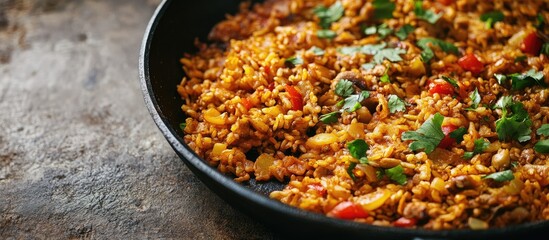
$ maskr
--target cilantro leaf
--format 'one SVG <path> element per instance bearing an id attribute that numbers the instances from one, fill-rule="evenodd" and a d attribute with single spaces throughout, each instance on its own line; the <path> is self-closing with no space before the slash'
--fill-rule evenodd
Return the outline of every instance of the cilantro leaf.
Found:
<path id="1" fill-rule="evenodd" d="M 294 57 L 287 58 L 285 61 L 285 65 L 286 64 L 294 66 L 299 65 L 304 63 L 303 59 L 302 58 L 298 56 L 294 56 Z"/>
<path id="2" fill-rule="evenodd" d="M 441 18 L 443 14 L 441 13 L 436 14 L 436 13 L 431 10 L 425 10 L 423 7 L 423 1 L 421 0 L 415 0 L 414 3 L 414 12 L 416 16 L 417 17 L 426 21 L 432 24 L 434 24 Z"/>
<path id="3" fill-rule="evenodd" d="M 184 123 L 180 123 L 179 126 L 182 131 L 184 131 L 186 127 L 186 122 L 182 122 Z"/>
<path id="4" fill-rule="evenodd" d="M 373 59 L 373 63 L 379 64 L 385 59 L 386 59 L 392 62 L 402 61 L 400 54 L 406 53 L 405 49 L 395 48 L 384 48 L 388 45 L 385 43 L 381 43 L 379 44 L 368 45 L 358 46 L 349 46 L 338 48 L 338 52 L 345 55 L 351 55 L 359 52 L 370 55 L 374 55 Z"/>
<path id="5" fill-rule="evenodd" d="M 481 101 L 481 97 L 478 91 L 478 87 L 477 89 L 476 87 L 474 91 L 470 93 L 469 98 L 470 98 L 472 103 L 470 108 L 467 108 L 473 110 L 477 108 L 479 105 Z"/>
<path id="6" fill-rule="evenodd" d="M 538 136 L 539 135 L 543 135 L 547 137 L 549 137 L 549 124 L 544 124 L 539 128 L 538 128 L 536 132 Z"/>
<path id="7" fill-rule="evenodd" d="M 493 173 L 483 177 L 483 178 L 488 179 L 492 179 L 498 182 L 509 181 L 514 179 L 514 176 L 512 171 L 510 170 L 504 170 L 506 171 L 497 172 Z"/>
<path id="8" fill-rule="evenodd" d="M 325 54 L 325 51 L 321 48 L 314 46 L 310 48 L 309 51 L 311 51 L 314 55 L 319 56 L 321 56 Z"/>
<path id="9" fill-rule="evenodd" d="M 536 29 L 540 29 L 540 30 L 544 28 L 545 26 L 545 21 L 541 13 L 538 13 L 536 17 L 536 23 L 535 25 Z"/>
<path id="10" fill-rule="evenodd" d="M 530 69 L 530 70 L 522 74 L 515 73 L 507 76 L 511 78 L 511 89 L 514 90 L 521 90 L 527 87 L 533 86 L 536 85 L 545 86 L 543 71 L 536 72 L 534 69 Z"/>
<path id="11" fill-rule="evenodd" d="M 384 83 L 389 83 L 391 82 L 388 74 L 389 67 L 386 68 L 384 73 L 380 79 L 381 82 Z"/>
<path id="12" fill-rule="evenodd" d="M 534 147 L 534 150 L 539 153 L 549 153 L 549 139 L 544 139 L 546 140 L 541 140 L 536 143 Z"/>
<path id="13" fill-rule="evenodd" d="M 455 80 L 451 78 L 446 76 L 442 76 L 443 80 L 444 80 L 452 85 L 454 88 L 459 89 L 459 85 L 457 84 L 456 80 Z"/>
<path id="14" fill-rule="evenodd" d="M 445 135 L 442 131 L 441 127 L 444 117 L 440 113 L 436 113 L 434 116 L 425 121 L 419 129 L 415 131 L 408 131 L 403 133 L 401 137 L 402 141 L 410 140 L 414 141 L 408 146 L 412 151 L 423 150 L 428 154 L 432 152 L 439 144 Z"/>
<path id="15" fill-rule="evenodd" d="M 320 23 L 319 23 L 322 28 L 329 28 L 332 23 L 337 21 L 342 17 L 344 13 L 344 9 L 342 4 L 338 1 L 332 5 L 328 8 L 324 7 L 325 6 L 320 6 L 313 9 L 313 13 L 320 19 Z"/>
<path id="16" fill-rule="evenodd" d="M 319 29 L 321 30 L 317 30 L 317 37 L 322 38 L 326 38 L 330 39 L 334 38 L 337 34 L 334 31 L 326 29 Z"/>
<path id="17" fill-rule="evenodd" d="M 342 79 L 336 84 L 335 88 L 335 92 L 337 95 L 345 98 L 351 95 L 354 91 L 352 82 L 346 79 Z"/>
<path id="18" fill-rule="evenodd" d="M 430 60 L 434 57 L 434 53 L 430 47 L 430 45 L 432 46 L 436 46 L 438 47 L 445 52 L 450 53 L 458 54 L 459 52 L 457 47 L 451 43 L 447 42 L 444 41 L 439 39 L 427 37 L 428 38 L 423 38 L 417 41 L 417 45 L 424 51 L 421 54 L 422 59 L 424 62 L 428 62 Z"/>
<path id="19" fill-rule="evenodd" d="M 505 83 L 507 79 L 507 77 L 505 75 L 501 74 L 494 74 L 494 76 L 498 82 L 498 84 L 502 85 L 505 84 Z"/>
<path id="20" fill-rule="evenodd" d="M 485 141 L 485 139 L 481 138 L 480 139 L 476 139 L 474 142 L 474 147 L 473 152 L 465 152 L 464 157 L 464 158 L 469 159 L 473 157 L 475 155 L 484 152 L 485 149 L 489 146 L 490 142 Z"/>
<path id="21" fill-rule="evenodd" d="M 390 112 L 390 113 L 394 113 L 398 111 L 405 111 L 406 109 L 405 102 L 397 96 L 390 94 L 388 98 L 388 105 Z"/>
<path id="22" fill-rule="evenodd" d="M 362 68 L 366 70 L 369 70 L 374 68 L 375 66 L 375 64 L 373 63 L 364 63 L 366 64 L 362 64 L 361 67 Z"/>
<path id="23" fill-rule="evenodd" d="M 405 24 L 405 25 L 398 29 L 395 33 L 396 36 L 401 40 L 405 40 L 408 36 L 408 35 L 414 31 L 414 27 L 409 24 Z"/>
<path id="24" fill-rule="evenodd" d="M 319 119 L 322 123 L 327 124 L 334 123 L 338 121 L 338 112 L 332 112 L 330 113 L 324 114 L 319 117 Z"/>
<path id="25" fill-rule="evenodd" d="M 393 18 L 393 12 L 396 8 L 396 6 L 394 3 L 387 0 L 375 0 L 373 1 L 374 13 L 374 18 L 378 20 L 380 19 Z"/>
<path id="26" fill-rule="evenodd" d="M 499 21 L 503 21 L 504 17 L 504 14 L 500 11 L 492 11 L 481 15 L 480 18 L 480 20 L 486 23 L 486 28 L 490 29 L 494 25 L 492 24 Z"/>
<path id="27" fill-rule="evenodd" d="M 532 122 L 529 117 L 528 113 L 521 102 L 514 102 L 510 96 L 504 96 L 497 102 L 495 108 L 502 108 L 502 117 L 496 121 L 496 130 L 498 137 L 500 141 L 516 140 L 520 142 L 524 142 L 531 139 L 531 128 Z M 513 113 L 509 115 L 508 109 Z"/>
<path id="28" fill-rule="evenodd" d="M 364 29 L 364 33 L 367 35 L 379 34 L 380 39 L 383 39 L 389 35 L 394 31 L 388 27 L 387 24 L 384 23 L 380 25 L 376 27 L 377 26 L 371 26 Z"/>
<path id="29" fill-rule="evenodd" d="M 403 54 L 407 52 L 403 49 L 384 48 L 386 49 L 382 49 L 375 54 L 372 60 L 376 63 L 380 63 L 385 59 L 386 59 L 392 62 L 402 61 L 402 59 L 399 54 Z"/>
<path id="30" fill-rule="evenodd" d="M 369 149 L 369 147 L 367 143 L 362 139 L 357 139 L 348 143 L 347 146 L 348 149 L 350 154 L 356 159 L 361 159 L 367 157 L 366 153 Z"/>
<path id="31" fill-rule="evenodd" d="M 455 142 L 459 144 L 463 141 L 463 136 L 466 132 L 467 134 L 467 129 L 465 127 L 461 127 L 449 133 L 449 136 L 457 141 Z"/>
<path id="32" fill-rule="evenodd" d="M 369 97 L 369 93 L 368 91 L 364 91 L 359 94 L 357 94 L 351 95 L 344 99 L 343 106 L 341 110 L 345 111 L 345 110 L 349 112 L 353 112 L 362 107 L 361 102 L 365 99 Z"/>
<path id="33" fill-rule="evenodd" d="M 406 184 L 407 180 L 407 178 L 405 174 L 404 175 L 404 170 L 402 166 L 400 165 L 385 170 L 385 174 L 392 180 L 396 182 L 401 185 L 402 185 Z"/>

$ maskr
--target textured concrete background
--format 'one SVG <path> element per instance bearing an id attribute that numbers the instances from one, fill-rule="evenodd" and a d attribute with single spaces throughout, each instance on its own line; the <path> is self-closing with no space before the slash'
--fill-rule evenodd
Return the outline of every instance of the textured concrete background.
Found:
<path id="1" fill-rule="evenodd" d="M 174 153 L 155 126 L 144 105 L 138 81 L 138 54 L 144 30 L 159 0 L 0 0 L 0 239 L 255 239 L 275 239 L 273 233 L 235 210 L 210 191 L 194 176 Z"/>

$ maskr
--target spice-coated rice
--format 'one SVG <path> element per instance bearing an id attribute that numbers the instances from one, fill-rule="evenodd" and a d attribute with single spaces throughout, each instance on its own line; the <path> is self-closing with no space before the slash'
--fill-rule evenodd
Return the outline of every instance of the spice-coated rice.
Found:
<path id="1" fill-rule="evenodd" d="M 182 119 L 186 143 L 212 166 L 242 182 L 254 178 L 259 181 L 277 180 L 288 184 L 283 190 L 270 193 L 271 198 L 308 211 L 375 225 L 432 229 L 483 229 L 549 219 L 549 88 L 549 38 L 549 2 L 536 0 L 497 0 L 491 1 L 457 0 L 419 1 L 409 0 L 381 1 L 349 0 L 268 0 L 260 4 L 243 3 L 238 13 L 217 24 L 212 30 L 207 43 L 196 41 L 197 53 L 185 53 L 180 62 L 186 74 L 176 89 L 184 101 L 182 109 L 188 118 Z"/>

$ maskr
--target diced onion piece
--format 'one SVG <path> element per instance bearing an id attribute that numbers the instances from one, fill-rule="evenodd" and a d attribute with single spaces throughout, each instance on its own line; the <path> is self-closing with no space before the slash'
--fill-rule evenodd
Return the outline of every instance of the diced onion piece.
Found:
<path id="1" fill-rule="evenodd" d="M 256 177 L 256 180 L 268 180 L 270 177 L 270 172 L 269 168 L 274 164 L 274 157 L 269 154 L 265 153 L 262 153 L 256 160 L 254 164 L 254 173 Z"/>
<path id="2" fill-rule="evenodd" d="M 370 193 L 362 196 L 357 199 L 357 203 L 362 206 L 365 210 L 370 211 L 372 211 L 382 206 L 385 202 L 392 194 L 393 193 L 389 190 L 385 189 L 379 189 L 375 192 Z"/>
<path id="3" fill-rule="evenodd" d="M 224 151 L 227 147 L 227 145 L 223 143 L 215 143 L 212 150 L 211 154 L 214 156 L 218 156 L 221 155 L 222 151 Z"/>
<path id="4" fill-rule="evenodd" d="M 359 122 L 352 122 L 348 127 L 348 132 L 351 137 L 353 137 L 353 139 L 360 139 L 364 137 L 364 124 Z"/>
<path id="5" fill-rule="evenodd" d="M 338 138 L 335 134 L 331 133 L 320 133 L 308 139 L 306 143 L 307 146 L 313 148 L 320 148 L 326 145 L 332 144 L 338 140 Z"/>
<path id="6" fill-rule="evenodd" d="M 221 113 L 214 108 L 210 108 L 204 112 L 203 116 L 206 121 L 212 124 L 219 125 L 223 125 L 225 124 L 225 120 L 223 116 L 221 116 Z"/>
<path id="7" fill-rule="evenodd" d="M 488 223 L 482 220 L 476 218 L 470 217 L 469 216 L 468 223 L 469 227 L 474 230 L 486 229 L 489 227 Z"/>
<path id="8" fill-rule="evenodd" d="M 520 193 L 520 192 L 524 187 L 524 183 L 520 179 L 515 176 L 516 177 L 512 180 L 508 182 L 510 183 L 506 185 L 502 188 L 503 190 L 504 191 L 510 195 L 516 195 Z"/>

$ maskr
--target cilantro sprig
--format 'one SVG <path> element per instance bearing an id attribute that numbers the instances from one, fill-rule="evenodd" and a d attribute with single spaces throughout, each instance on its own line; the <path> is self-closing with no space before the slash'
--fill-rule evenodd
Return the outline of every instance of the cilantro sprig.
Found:
<path id="1" fill-rule="evenodd" d="M 422 150 L 428 154 L 432 152 L 439 144 L 444 137 L 445 136 L 443 132 L 441 127 L 444 117 L 439 113 L 437 113 L 433 116 L 425 121 L 419 129 L 415 131 L 408 131 L 403 133 L 401 137 L 402 141 L 411 140 L 413 141 L 409 146 L 410 149 L 414 151 Z"/>
<path id="2" fill-rule="evenodd" d="M 372 4 L 373 4 L 374 12 L 374 18 L 378 20 L 382 19 L 386 19 L 393 18 L 393 12 L 396 8 L 396 4 L 392 2 L 387 0 L 374 0 Z"/>
<path id="3" fill-rule="evenodd" d="M 353 170 L 356 166 L 358 163 L 363 164 L 368 164 L 367 152 L 369 148 L 368 144 L 362 139 L 357 139 L 350 142 L 347 145 L 349 152 L 353 158 L 357 159 L 359 163 L 355 162 L 351 162 L 348 168 L 347 167 L 347 172 L 352 179 L 356 181 L 356 178 L 353 172 Z"/>
<path id="4" fill-rule="evenodd" d="M 406 24 L 400 28 L 395 32 L 395 36 L 396 36 L 401 40 L 405 40 L 408 36 L 408 35 L 414 31 L 414 27 L 409 24 Z"/>
<path id="5" fill-rule="evenodd" d="M 404 170 L 402 166 L 401 165 L 397 165 L 397 166 L 385 170 L 384 173 L 392 180 L 396 182 L 401 185 L 402 185 L 406 184 L 407 180 L 407 178 L 405 174 L 404 175 Z"/>
<path id="6" fill-rule="evenodd" d="M 464 158 L 467 159 L 471 159 L 474 155 L 482 153 L 489 145 L 491 143 L 484 140 L 486 139 L 481 138 L 480 139 L 476 139 L 474 142 L 474 148 L 472 152 L 465 152 L 464 154 Z"/>
<path id="7" fill-rule="evenodd" d="M 388 96 L 388 106 L 391 114 L 399 111 L 405 111 L 406 109 L 406 103 L 401 99 L 397 96 L 392 94 Z"/>
<path id="8" fill-rule="evenodd" d="M 303 59 L 301 57 L 297 56 L 293 56 L 293 57 L 288 58 L 285 60 L 285 64 L 288 65 L 292 66 L 296 66 L 304 63 Z"/>
<path id="9" fill-rule="evenodd" d="M 447 42 L 444 41 L 439 39 L 427 37 L 428 38 L 422 38 L 417 41 L 417 45 L 423 50 L 421 53 L 421 58 L 423 62 L 428 62 L 434 57 L 434 53 L 432 49 L 431 50 L 431 46 L 436 46 L 438 47 L 445 52 L 449 53 L 453 53 L 457 55 L 459 52 L 457 47 L 451 43 Z"/>
<path id="10" fill-rule="evenodd" d="M 546 140 L 540 140 L 535 144 L 534 149 L 536 152 L 541 153 L 549 153 L 549 139 L 544 139 Z M 544 124 L 539 128 L 538 128 L 536 132 L 538 135 L 542 135 L 546 137 L 549 137 L 549 124 Z"/>
<path id="11" fill-rule="evenodd" d="M 475 88 L 475 90 L 469 94 L 469 97 L 471 101 L 471 105 L 468 109 L 467 107 L 466 110 L 475 110 L 479 105 L 481 101 L 481 97 L 478 91 L 478 88 Z"/>
<path id="12" fill-rule="evenodd" d="M 335 94 L 342 97 L 347 97 L 351 95 L 354 91 L 352 82 L 346 79 L 341 79 L 336 85 L 335 90 Z"/>
<path id="13" fill-rule="evenodd" d="M 517 102 L 513 101 L 511 96 L 502 96 L 498 101 L 494 107 L 498 108 L 502 110 L 502 114 L 501 118 L 496 121 L 496 131 L 498 135 L 499 140 L 502 141 L 516 140 L 520 142 L 524 142 L 531 139 L 531 128 L 532 122 L 529 117 L 528 113 L 521 102 Z"/>
<path id="14" fill-rule="evenodd" d="M 416 16 L 420 19 L 424 20 L 432 24 L 434 24 L 441 18 L 443 14 L 441 13 L 436 13 L 431 10 L 425 9 L 423 7 L 423 1 L 421 0 L 415 0 L 414 3 L 414 12 Z"/>
<path id="15" fill-rule="evenodd" d="M 485 13 L 480 16 L 480 20 L 484 22 L 485 22 L 486 26 L 487 29 L 491 29 L 494 23 L 496 22 L 503 21 L 504 17 L 504 14 L 500 11 L 496 11 L 498 10 L 494 11 L 493 11 Z"/>
<path id="16" fill-rule="evenodd" d="M 387 24 L 385 23 L 384 23 L 377 26 L 371 26 L 364 29 L 364 33 L 367 35 L 372 35 L 377 33 L 378 34 L 380 39 L 383 39 L 393 33 L 393 29 L 389 28 Z"/>
<path id="17" fill-rule="evenodd" d="M 327 8 L 324 6 L 319 6 L 313 9 L 313 13 L 320 19 L 320 21 L 319 25 L 323 28 L 329 28 L 332 23 L 337 21 L 342 17 L 344 13 L 344 9 L 342 4 L 338 1 L 330 6 L 331 7 Z"/>
<path id="18" fill-rule="evenodd" d="M 504 170 L 504 171 L 492 173 L 481 178 L 486 179 L 492 179 L 498 182 L 501 182 L 513 180 L 514 178 L 513 172 L 510 170 Z"/>
<path id="19" fill-rule="evenodd" d="M 498 74 L 494 74 L 494 76 L 497 80 L 500 85 L 505 85 L 509 79 L 511 82 L 511 90 L 522 90 L 527 87 L 538 85 L 543 87 L 547 87 L 544 81 L 544 75 L 542 71 L 536 71 L 535 69 L 531 69 L 526 72 L 521 74 L 515 73 L 508 75 Z"/>

